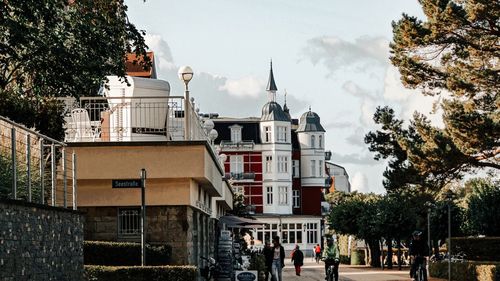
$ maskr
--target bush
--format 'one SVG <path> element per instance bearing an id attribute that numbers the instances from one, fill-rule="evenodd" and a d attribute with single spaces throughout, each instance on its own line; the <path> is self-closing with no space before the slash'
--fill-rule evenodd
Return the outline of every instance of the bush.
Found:
<path id="1" fill-rule="evenodd" d="M 470 261 L 469 262 L 457 263 L 451 263 L 451 280 L 458 281 L 493 281 L 500 280 L 500 263 L 490 263 Z M 447 279 L 448 275 L 448 261 L 440 261 L 438 262 L 431 262 L 429 265 L 429 273 L 431 277 Z"/>
<path id="2" fill-rule="evenodd" d="M 141 265 L 141 247 L 139 243 L 117 242 L 91 241 L 84 241 L 84 264 L 89 265 L 125 266 Z M 165 265 L 169 264 L 171 260 L 172 248 L 168 245 L 148 245 L 146 247 L 146 265 Z"/>
<path id="3" fill-rule="evenodd" d="M 97 266 L 93 265 L 85 265 L 85 276 L 88 281 L 117 281 L 115 280 L 124 281 L 161 281 L 172 280 L 181 281 L 195 281 L 197 277 L 197 268 L 193 266 L 149 266 L 141 267 L 137 266 L 127 267 Z"/>
<path id="4" fill-rule="evenodd" d="M 351 252 L 351 256 L 350 263 L 352 265 L 364 265 L 365 263 L 365 252 L 362 250 L 355 250 Z"/>
<path id="5" fill-rule="evenodd" d="M 466 256 L 465 258 L 468 260 L 481 261 L 500 261 L 500 255 L 499 251 L 500 247 L 500 237 L 469 238 L 465 237 L 459 237 L 457 238 L 452 238 L 451 248 L 452 255 L 458 253 L 463 252 Z"/>

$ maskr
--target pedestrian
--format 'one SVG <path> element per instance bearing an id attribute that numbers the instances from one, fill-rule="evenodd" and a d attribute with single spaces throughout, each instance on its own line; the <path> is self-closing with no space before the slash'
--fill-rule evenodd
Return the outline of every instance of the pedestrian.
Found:
<path id="1" fill-rule="evenodd" d="M 284 263 L 285 253 L 283 246 L 281 246 L 279 240 L 280 238 L 276 235 L 273 239 L 273 250 L 272 271 L 272 275 L 273 281 L 282 281 L 282 268 L 284 267 Z"/>
<path id="2" fill-rule="evenodd" d="M 291 260 L 293 263 L 295 267 L 295 271 L 297 276 L 300 276 L 301 270 L 301 266 L 303 266 L 303 262 L 304 258 L 303 252 L 300 250 L 299 245 L 295 245 L 295 250 L 293 251 Z"/>
<path id="3" fill-rule="evenodd" d="M 266 241 L 265 244 L 263 251 L 264 256 L 265 260 L 265 281 L 269 281 L 269 277 L 272 270 L 273 256 L 273 250 L 271 246 L 269 241 Z"/>
<path id="4" fill-rule="evenodd" d="M 319 263 L 321 256 L 321 252 L 322 254 L 321 248 L 319 244 L 317 244 L 314 248 L 314 253 L 316 261 L 316 263 Z"/>

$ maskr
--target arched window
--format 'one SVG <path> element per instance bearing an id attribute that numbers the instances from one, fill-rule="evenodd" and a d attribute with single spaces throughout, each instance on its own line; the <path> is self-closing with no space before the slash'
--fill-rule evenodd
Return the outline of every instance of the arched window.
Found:
<path id="1" fill-rule="evenodd" d="M 319 148 L 322 148 L 323 146 L 323 137 L 320 135 L 318 138 L 318 144 Z"/>
<path id="2" fill-rule="evenodd" d="M 314 148 L 315 146 L 315 135 L 312 135 L 311 138 L 311 147 Z"/>

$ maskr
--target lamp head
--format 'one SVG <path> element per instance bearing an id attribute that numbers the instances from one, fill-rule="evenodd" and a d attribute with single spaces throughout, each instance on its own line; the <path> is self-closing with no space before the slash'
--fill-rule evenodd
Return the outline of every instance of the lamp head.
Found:
<path id="1" fill-rule="evenodd" d="M 188 66 L 181 66 L 178 71 L 178 78 L 186 84 L 192 79 L 193 75 L 193 70 Z"/>

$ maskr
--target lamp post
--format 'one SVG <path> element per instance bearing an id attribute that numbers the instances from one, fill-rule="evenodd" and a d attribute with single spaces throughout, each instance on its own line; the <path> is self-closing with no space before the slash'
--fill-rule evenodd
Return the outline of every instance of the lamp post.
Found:
<path id="1" fill-rule="evenodd" d="M 427 232 L 429 256 L 429 258 L 432 254 L 431 236 L 430 225 L 430 217 L 433 205 L 431 202 L 426 202 L 425 206 L 427 207 Z"/>
<path id="2" fill-rule="evenodd" d="M 193 72 L 190 66 L 183 66 L 179 68 L 178 72 L 178 76 L 180 80 L 184 82 L 185 88 L 184 109 L 184 114 L 185 124 L 184 131 L 185 137 L 184 135 L 185 140 L 189 140 L 191 139 L 190 132 L 190 100 L 188 86 L 189 81 L 191 80 L 193 76 Z"/>
<path id="3" fill-rule="evenodd" d="M 453 192 L 450 190 L 449 189 L 446 193 L 446 197 L 448 206 L 448 244 L 447 248 L 448 254 L 448 280 L 451 281 L 451 204 L 453 197 Z"/>

